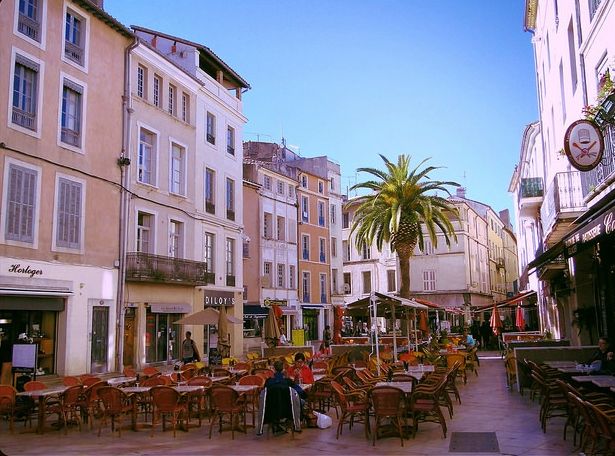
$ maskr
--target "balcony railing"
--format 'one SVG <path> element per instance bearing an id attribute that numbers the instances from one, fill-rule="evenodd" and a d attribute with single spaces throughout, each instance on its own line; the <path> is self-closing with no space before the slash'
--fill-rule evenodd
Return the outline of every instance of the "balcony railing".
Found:
<path id="1" fill-rule="evenodd" d="M 557 223 L 558 218 L 565 218 L 577 216 L 586 209 L 581 186 L 581 173 L 578 171 L 564 172 L 555 174 L 554 178 L 549 187 L 545 195 L 543 203 L 541 207 L 541 216 L 543 231 L 546 235 L 551 232 Z"/>
<path id="2" fill-rule="evenodd" d="M 13 106 L 12 111 L 12 123 L 16 124 L 28 129 L 32 130 L 36 130 L 36 113 L 31 113 L 27 112 Z"/>
<path id="3" fill-rule="evenodd" d="M 236 277 L 233 275 L 226 275 L 226 286 L 234 287 L 236 283 Z"/>
<path id="4" fill-rule="evenodd" d="M 18 25 L 18 29 L 20 33 L 22 33 L 32 39 L 40 42 L 40 24 L 35 20 L 23 14 L 19 14 Z"/>
<path id="5" fill-rule="evenodd" d="M 532 178 L 522 178 L 520 188 L 518 195 L 519 200 L 526 198 L 538 198 L 543 197 L 544 190 L 543 179 L 540 177 L 534 177 Z"/>
<path id="6" fill-rule="evenodd" d="M 65 143 L 73 146 L 80 147 L 81 143 L 81 139 L 80 132 L 67 128 L 61 128 L 61 141 Z"/>
<path id="7" fill-rule="evenodd" d="M 207 142 L 212 143 L 210 144 L 215 145 L 215 136 L 212 136 L 214 135 L 208 133 L 207 136 Z"/>
<path id="8" fill-rule="evenodd" d="M 207 213 L 214 214 L 215 214 L 215 204 L 212 202 L 207 202 L 206 200 L 206 205 L 205 209 Z"/>
<path id="9" fill-rule="evenodd" d="M 229 153 L 229 154 L 233 155 L 235 154 L 235 150 L 234 147 L 231 146 L 227 146 L 227 153 Z"/>
<path id="10" fill-rule="evenodd" d="M 215 273 L 207 271 L 206 263 L 195 261 L 138 252 L 132 252 L 127 254 L 126 259 L 126 280 L 131 281 L 175 283 L 181 284 L 198 285 L 215 284 Z"/>
<path id="11" fill-rule="evenodd" d="M 603 186 L 608 185 L 609 182 L 615 179 L 615 125 L 608 125 L 603 130 L 605 148 L 602 160 L 598 166 L 592 170 L 587 172 L 581 173 L 581 179 L 583 195 L 586 196 Z"/>
<path id="12" fill-rule="evenodd" d="M 65 56 L 69 59 L 83 66 L 84 64 L 84 50 L 80 47 L 69 41 L 65 41 Z"/>
<path id="13" fill-rule="evenodd" d="M 230 209 L 227 209 L 227 219 L 233 221 L 235 220 L 235 211 Z"/>

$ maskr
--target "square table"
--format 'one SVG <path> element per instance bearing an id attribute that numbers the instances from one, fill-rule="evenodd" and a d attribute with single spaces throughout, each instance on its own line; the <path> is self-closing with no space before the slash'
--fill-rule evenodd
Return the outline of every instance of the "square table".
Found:
<path id="1" fill-rule="evenodd" d="M 607 375 L 603 375 L 605 376 L 594 376 L 597 377 L 601 377 L 592 379 L 592 383 L 597 386 L 603 388 L 610 388 L 615 387 L 615 377 Z"/>
<path id="2" fill-rule="evenodd" d="M 46 399 L 53 396 L 59 396 L 67 390 L 68 386 L 57 386 L 59 387 L 48 388 L 40 390 L 26 391 L 17 393 L 17 396 L 31 397 L 33 399 L 38 399 L 38 414 L 37 433 L 43 433 L 45 424 L 46 412 Z"/>
<path id="3" fill-rule="evenodd" d="M 545 361 L 544 364 L 549 367 L 557 369 L 562 368 L 576 368 L 577 363 L 574 361 Z"/>
<path id="4" fill-rule="evenodd" d="M 117 377 L 111 378 L 106 380 L 108 385 L 116 387 L 120 386 L 134 383 L 137 381 L 136 377 L 132 377 L 120 376 L 121 377 Z"/>
<path id="5" fill-rule="evenodd" d="M 378 382 L 374 385 L 377 387 L 382 386 L 390 386 L 395 387 L 401 390 L 406 394 L 410 394 L 412 391 L 413 383 L 411 382 Z"/>

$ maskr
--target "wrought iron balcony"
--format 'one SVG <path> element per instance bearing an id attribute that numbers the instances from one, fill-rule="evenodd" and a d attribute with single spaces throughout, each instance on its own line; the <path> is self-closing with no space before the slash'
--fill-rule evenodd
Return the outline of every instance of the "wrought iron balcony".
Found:
<path id="1" fill-rule="evenodd" d="M 69 41 L 65 41 L 65 56 L 69 59 L 83 66 L 84 64 L 84 50 L 77 45 Z"/>
<path id="2" fill-rule="evenodd" d="M 132 252 L 127 254 L 126 259 L 126 281 L 133 281 L 175 283 L 185 285 L 203 285 L 215 283 L 215 273 L 207 271 L 206 263 L 195 261 L 138 252 Z"/>
<path id="3" fill-rule="evenodd" d="M 36 41 L 40 42 L 40 23 L 33 19 L 27 16 L 20 13 L 18 21 L 18 28 L 19 32 L 23 34 Z"/>
<path id="4" fill-rule="evenodd" d="M 547 190 L 540 210 L 545 243 L 549 246 L 562 239 L 568 228 L 562 222 L 580 216 L 586 209 L 583 194 L 581 187 L 581 174 L 578 170 L 571 172 L 563 172 L 555 174 L 554 178 Z"/>
<path id="5" fill-rule="evenodd" d="M 590 195 L 592 192 L 601 190 L 615 180 L 615 125 L 608 125 L 603 130 L 605 148 L 602 160 L 596 168 L 587 172 L 581 173 L 581 179 L 583 195 L 586 196 Z"/>
<path id="6" fill-rule="evenodd" d="M 233 275 L 226 275 L 226 286 L 229 286 L 234 287 L 236 283 L 236 277 Z"/>
<path id="7" fill-rule="evenodd" d="M 215 214 L 215 204 L 212 202 L 206 201 L 205 205 L 205 209 L 207 213 L 211 214 Z"/>

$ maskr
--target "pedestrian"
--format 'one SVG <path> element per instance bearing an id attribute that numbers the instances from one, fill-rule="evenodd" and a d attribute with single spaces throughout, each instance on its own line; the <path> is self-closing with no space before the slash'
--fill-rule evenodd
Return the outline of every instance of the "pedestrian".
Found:
<path id="1" fill-rule="evenodd" d="M 489 348 L 490 340 L 492 332 L 491 328 L 487 320 L 484 320 L 481 326 L 480 325 L 481 344 L 484 350 Z"/>
<path id="2" fill-rule="evenodd" d="M 326 353 L 329 353 L 329 348 L 331 344 L 332 340 L 332 334 L 331 330 L 330 325 L 326 325 L 323 334 L 323 343 L 325 350 Z"/>
<path id="3" fill-rule="evenodd" d="M 191 332 L 187 331 L 185 335 L 185 339 L 182 343 L 182 359 L 183 363 L 190 363 L 196 361 L 200 361 L 200 355 L 195 343 L 191 338 Z"/>
<path id="4" fill-rule="evenodd" d="M 8 385 L 12 385 L 12 345 L 10 341 L 7 333 L 3 332 L 0 335 L 0 384 Z"/>

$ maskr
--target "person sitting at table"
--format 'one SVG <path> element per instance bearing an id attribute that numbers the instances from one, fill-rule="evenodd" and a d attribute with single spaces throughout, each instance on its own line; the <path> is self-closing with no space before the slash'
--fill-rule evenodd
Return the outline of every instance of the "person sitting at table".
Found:
<path id="1" fill-rule="evenodd" d="M 280 333 L 279 345 L 281 346 L 285 346 L 289 345 L 289 342 L 285 334 L 285 329 L 286 328 L 282 327 L 280 329 L 281 335 Z"/>
<path id="2" fill-rule="evenodd" d="M 469 349 L 473 348 L 475 346 L 476 342 L 472 335 L 468 333 L 468 329 L 467 328 L 463 330 L 463 332 L 462 343 Z"/>
<path id="3" fill-rule="evenodd" d="M 598 370 L 602 372 L 609 373 L 615 373 L 615 363 L 613 351 L 610 346 L 607 337 L 601 336 L 598 342 L 598 349 L 593 353 L 592 357 L 588 360 L 586 364 L 590 365 L 600 360 L 600 366 Z"/>
<path id="4" fill-rule="evenodd" d="M 291 379 L 286 376 L 284 372 L 284 364 L 281 360 L 277 360 L 273 363 L 274 375 L 265 381 L 265 395 L 262 399 L 263 402 L 259 408 L 261 415 L 259 419 L 260 426 L 257 426 L 257 433 L 262 433 L 262 424 L 265 420 L 271 424 L 274 435 L 286 432 L 285 429 L 285 420 L 292 419 L 296 432 L 300 432 L 300 420 L 302 415 L 302 411 L 307 395 L 305 391 Z M 293 396 L 288 403 L 288 388 L 291 388 L 298 393 L 295 397 L 298 403 L 293 403 Z"/>
<path id="5" fill-rule="evenodd" d="M 307 366 L 305 356 L 303 353 L 299 352 L 294 356 L 295 363 L 287 368 L 287 376 L 291 379 L 296 383 L 300 384 L 304 383 L 306 384 L 310 384 L 314 383 L 314 378 L 311 369 Z"/>

